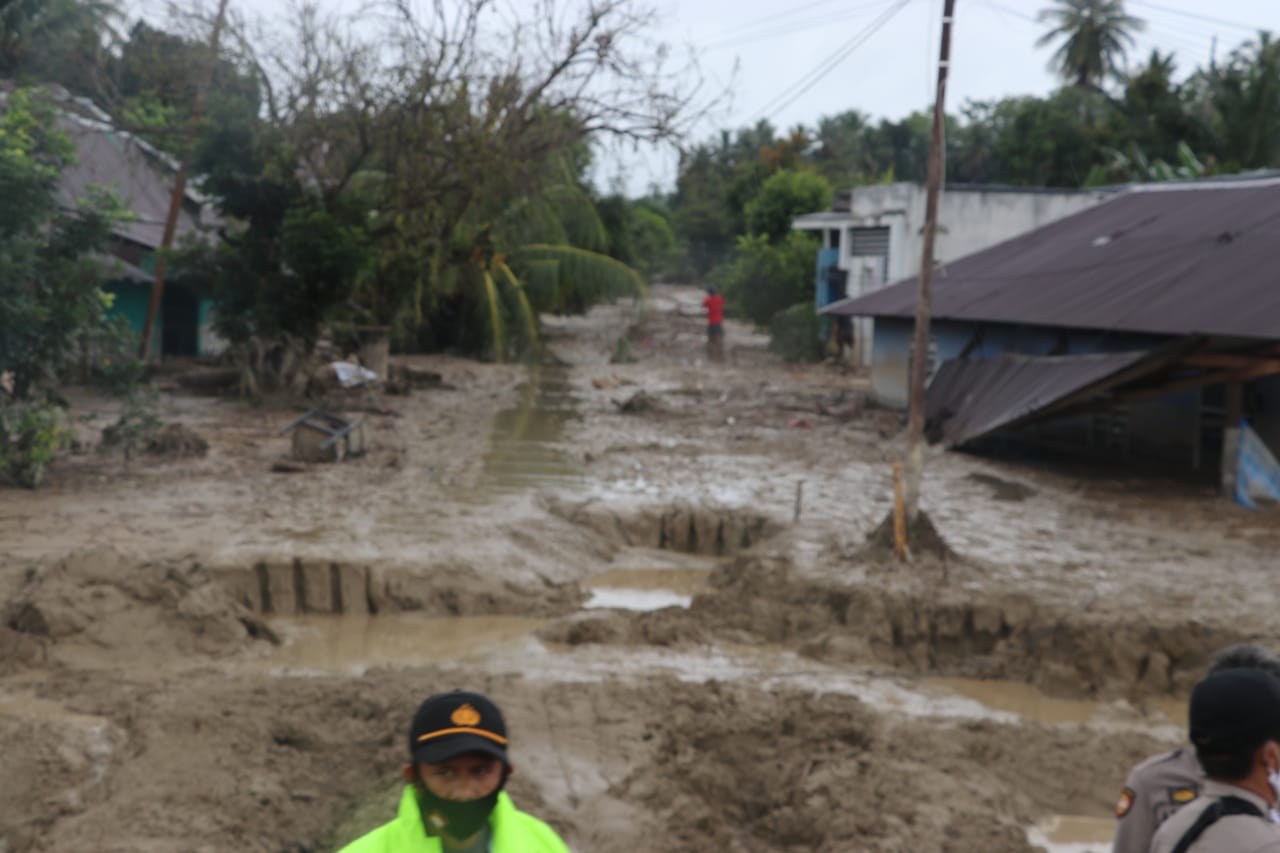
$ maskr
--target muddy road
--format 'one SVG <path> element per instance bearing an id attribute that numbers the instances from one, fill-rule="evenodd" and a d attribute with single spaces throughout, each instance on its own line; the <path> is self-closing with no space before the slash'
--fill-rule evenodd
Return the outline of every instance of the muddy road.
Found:
<path id="1" fill-rule="evenodd" d="M 899 566 L 866 541 L 889 507 L 892 461 L 901 456 L 901 418 L 863 404 L 864 381 L 829 365 L 794 368 L 772 358 L 762 337 L 730 322 L 726 362 L 704 363 L 698 291 L 660 287 L 644 311 L 628 304 L 546 323 L 552 365 L 534 369 L 428 356 L 405 360 L 442 381 L 365 413 L 369 454 L 337 465 L 284 466 L 295 406 L 165 394 L 161 414 L 209 440 L 205 457 L 123 459 L 90 450 L 120 404 L 86 392 L 72 394 L 82 451 L 56 466 L 40 492 L 0 489 L 0 851 L 327 851 L 391 816 L 408 718 L 425 694 L 458 686 L 490 692 L 507 711 L 517 771 L 510 784 L 515 801 L 551 821 L 577 851 L 1081 851 L 1107 848 L 1116 793 L 1131 762 L 1181 740 L 1185 697 L 1215 648 L 1245 639 L 1276 645 L 1274 564 L 1280 541 L 1278 519 L 1219 502 L 1207 487 L 1040 461 L 1015 464 L 957 454 L 929 455 L 923 502 L 954 553 Z M 633 362 L 611 363 L 624 337 Z"/>

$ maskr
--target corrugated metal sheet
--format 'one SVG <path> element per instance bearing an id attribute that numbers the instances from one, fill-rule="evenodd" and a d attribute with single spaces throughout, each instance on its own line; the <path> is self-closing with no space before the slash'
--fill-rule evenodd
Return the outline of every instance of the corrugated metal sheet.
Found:
<path id="1" fill-rule="evenodd" d="M 1201 334 L 1273 339 L 1280 334 L 1280 181 L 1201 182 L 1168 187 L 1135 189 L 1052 224 L 945 265 L 934 279 L 933 318 L 942 319 L 1126 331 L 1167 335 Z M 831 305 L 823 313 L 913 318 L 917 286 L 914 277 L 872 294 Z"/>
<path id="2" fill-rule="evenodd" d="M 1150 357 L 1153 370 L 1163 366 L 1165 360 L 1146 352 L 1055 357 L 1038 357 L 1007 354 L 999 358 L 982 360 L 953 359 L 942 364 L 927 390 L 926 418 L 932 436 L 947 446 L 958 446 L 1027 418 L 1070 395 L 1083 392 Z"/>
<path id="3" fill-rule="evenodd" d="M 117 224 L 113 230 L 117 235 L 151 248 L 160 246 L 172 190 L 173 174 L 135 139 L 110 127 L 63 115 L 59 120 L 60 127 L 69 134 L 77 149 L 77 161 L 64 171 L 59 188 L 59 200 L 65 207 L 74 207 L 90 186 L 104 187 L 114 192 L 135 218 Z M 200 224 L 189 199 L 179 214 L 176 230 L 176 242 L 185 236 L 198 233 Z"/>

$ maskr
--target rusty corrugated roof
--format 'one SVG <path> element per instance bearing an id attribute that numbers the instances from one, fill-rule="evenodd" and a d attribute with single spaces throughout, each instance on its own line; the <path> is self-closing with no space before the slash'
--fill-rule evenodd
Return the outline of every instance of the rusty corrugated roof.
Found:
<path id="1" fill-rule="evenodd" d="M 1046 357 L 1006 354 L 998 358 L 978 360 L 956 359 L 942 363 L 927 390 L 926 417 L 932 435 L 947 446 L 958 446 L 1001 428 L 1023 421 L 1069 396 L 1083 392 L 1148 358 L 1153 371 L 1166 363 L 1161 356 L 1146 352 Z"/>
<path id="2" fill-rule="evenodd" d="M 1136 188 L 1072 216 L 942 266 L 934 279 L 933 318 L 1179 335 L 1200 334 L 1280 339 L 1280 180 L 1271 179 L 1216 181 Z M 822 311 L 830 314 L 913 318 L 917 285 L 914 277 L 872 294 L 835 303 Z"/>
<path id="3" fill-rule="evenodd" d="M 59 118 L 60 128 L 68 133 L 77 148 L 77 159 L 63 173 L 59 188 L 59 200 L 66 207 L 73 208 L 90 186 L 104 187 L 115 193 L 134 218 L 115 224 L 113 233 L 149 248 L 160 246 L 172 190 L 173 170 L 136 139 L 107 125 L 65 115 Z M 195 204 L 188 197 L 180 211 L 176 226 L 177 243 L 185 236 L 200 234 L 200 223 Z"/>

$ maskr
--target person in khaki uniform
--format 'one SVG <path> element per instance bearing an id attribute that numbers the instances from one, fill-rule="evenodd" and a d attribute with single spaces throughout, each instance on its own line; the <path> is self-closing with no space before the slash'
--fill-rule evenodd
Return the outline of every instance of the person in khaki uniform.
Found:
<path id="1" fill-rule="evenodd" d="M 1116 806 L 1117 825 L 1113 843 L 1113 853 L 1147 853 L 1152 838 L 1158 827 L 1179 809 L 1198 798 L 1205 779 L 1192 745 L 1186 746 L 1150 757 L 1134 767 L 1129 773 Z M 1240 644 L 1224 648 L 1215 655 L 1208 670 L 1209 674 L 1232 669 L 1259 669 L 1280 678 L 1280 657 L 1257 645 Z"/>
<path id="2" fill-rule="evenodd" d="M 1276 806 L 1280 781 L 1280 679 L 1257 669 L 1234 669 L 1210 674 L 1193 689 L 1189 707 L 1190 735 L 1205 776 L 1199 797 L 1178 811 L 1160 826 L 1151 842 L 1150 853 L 1280 853 L 1280 826 L 1271 821 L 1268 812 Z"/>

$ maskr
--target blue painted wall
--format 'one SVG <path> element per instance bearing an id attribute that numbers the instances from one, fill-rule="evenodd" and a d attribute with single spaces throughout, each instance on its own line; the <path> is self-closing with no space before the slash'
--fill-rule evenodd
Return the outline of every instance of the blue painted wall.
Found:
<path id="1" fill-rule="evenodd" d="M 143 328 L 150 295 L 149 286 L 135 282 L 118 280 L 103 284 L 102 289 L 113 296 L 112 308 L 108 311 L 108 318 L 124 317 L 131 331 L 140 338 Z M 160 345 L 161 335 L 153 334 L 151 349 L 151 357 L 160 356 Z M 158 308 L 156 319 L 156 329 L 162 328 L 163 320 L 163 310 Z"/>

